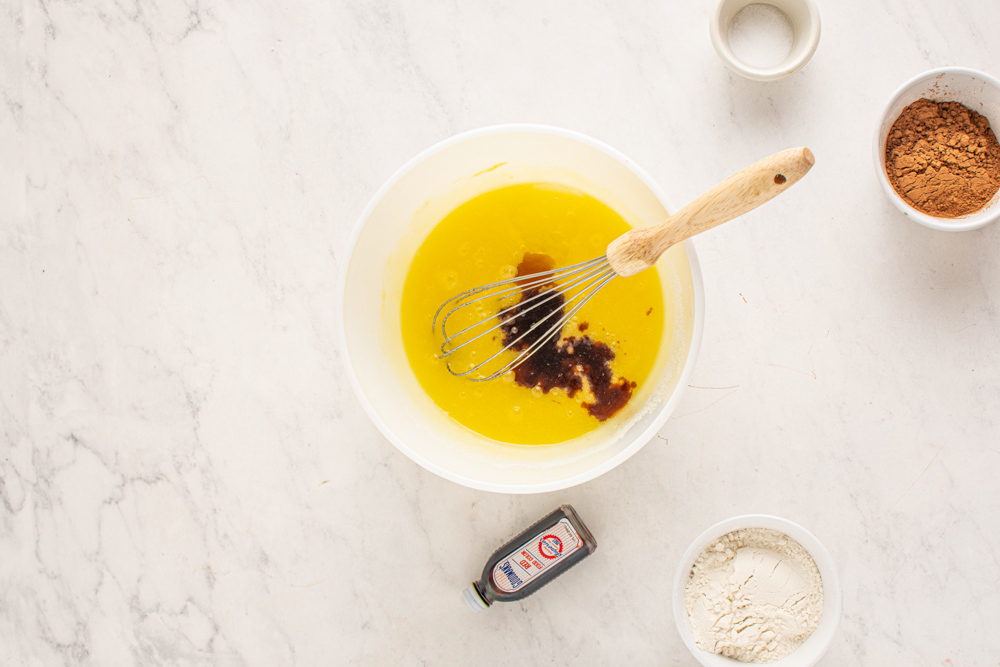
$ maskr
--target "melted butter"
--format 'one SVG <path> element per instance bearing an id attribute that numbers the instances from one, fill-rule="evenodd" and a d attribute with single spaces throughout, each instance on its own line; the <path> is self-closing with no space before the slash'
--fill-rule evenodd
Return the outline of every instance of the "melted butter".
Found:
<path id="1" fill-rule="evenodd" d="M 441 340 L 431 329 L 434 312 L 445 300 L 464 290 L 517 275 L 517 267 L 526 261 L 551 263 L 559 268 L 603 255 L 609 242 L 631 228 L 626 221 L 604 204 L 581 192 L 550 184 L 526 184 L 506 187 L 480 195 L 455 209 L 434 228 L 414 256 L 404 285 L 401 315 L 402 335 L 408 359 L 421 386 L 442 410 L 466 427 L 486 437 L 510 444 L 551 444 L 565 441 L 592 431 L 600 424 L 581 404 L 589 398 L 584 390 L 572 397 L 557 389 L 547 392 L 515 385 L 510 374 L 489 382 L 473 382 L 452 375 L 438 356 Z M 563 337 L 587 336 L 610 347 L 616 355 L 610 366 L 617 377 L 624 377 L 641 388 L 651 372 L 664 333 L 663 296 L 657 271 L 649 270 L 627 279 L 616 278 L 594 297 L 563 329 Z M 471 308 L 462 310 L 448 326 L 451 333 L 495 311 Z M 479 360 L 500 349 L 500 337 L 485 336 L 480 347 L 472 350 Z"/>

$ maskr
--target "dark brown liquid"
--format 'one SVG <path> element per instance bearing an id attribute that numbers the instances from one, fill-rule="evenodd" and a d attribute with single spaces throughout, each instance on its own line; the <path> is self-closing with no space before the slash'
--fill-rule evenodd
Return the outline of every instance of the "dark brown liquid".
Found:
<path id="1" fill-rule="evenodd" d="M 524 276 L 553 270 L 555 267 L 555 261 L 549 256 L 544 254 L 530 253 L 525 253 L 518 267 L 518 276 Z M 518 281 L 520 285 L 527 281 Z"/>
<path id="2" fill-rule="evenodd" d="M 607 344 L 594 340 L 586 335 L 561 340 L 563 331 L 558 330 L 536 349 L 530 357 L 514 369 L 515 382 L 520 386 L 530 388 L 539 387 L 545 394 L 554 388 L 565 389 L 571 398 L 588 385 L 595 401 L 581 403 L 590 415 L 603 422 L 619 411 L 630 399 L 636 383 L 623 378 L 614 381 L 611 363 L 616 355 Z M 550 283 L 523 290 L 509 320 L 501 325 L 504 346 L 511 345 L 514 350 L 523 351 L 535 344 L 560 320 L 564 313 L 565 299 L 562 294 L 553 290 L 554 284 Z M 552 259 L 545 255 L 526 253 L 518 269 L 518 277 L 549 270 L 555 265 Z M 581 334 L 588 327 L 585 322 L 578 327 Z M 539 300 L 524 303 L 541 294 Z M 540 322 L 539 326 L 532 331 L 532 326 Z"/>

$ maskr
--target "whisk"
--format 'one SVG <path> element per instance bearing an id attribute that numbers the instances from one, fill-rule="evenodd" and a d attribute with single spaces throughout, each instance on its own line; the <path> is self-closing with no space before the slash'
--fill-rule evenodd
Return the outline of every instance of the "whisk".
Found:
<path id="1" fill-rule="evenodd" d="M 440 358 L 447 358 L 497 330 L 505 332 L 504 345 L 495 354 L 463 371 L 454 370 L 449 360 L 447 367 L 451 374 L 474 381 L 493 380 L 516 368 L 561 333 L 563 326 L 606 285 L 617 277 L 629 277 L 649 268 L 671 246 L 746 213 L 775 197 L 802 178 L 815 162 L 809 148 L 792 148 L 769 156 L 730 176 L 665 220 L 652 226 L 630 230 L 608 244 L 606 255 L 573 265 L 511 278 L 474 288 L 451 297 L 437 309 L 432 325 L 436 332 L 439 320 L 442 338 Z M 493 300 L 499 303 L 499 312 L 484 315 L 476 322 L 453 334 L 448 334 L 447 321 L 457 312 L 473 306 L 483 314 L 482 303 Z M 535 310 L 534 322 L 521 331 L 517 325 L 525 321 L 524 315 Z M 506 351 L 517 351 L 517 355 L 508 361 L 503 357 Z M 519 293 L 523 297 L 516 304 L 505 305 Z"/>

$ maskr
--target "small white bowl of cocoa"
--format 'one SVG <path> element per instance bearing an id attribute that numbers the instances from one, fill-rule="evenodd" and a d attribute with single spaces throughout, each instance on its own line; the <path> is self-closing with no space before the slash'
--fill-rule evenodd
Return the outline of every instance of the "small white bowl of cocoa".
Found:
<path id="1" fill-rule="evenodd" d="M 1000 147 L 995 134 L 1000 118 L 1000 80 L 973 69 L 952 67 L 928 71 L 903 84 L 888 101 L 874 133 L 873 154 L 878 179 L 890 200 L 903 214 L 933 230 L 962 231 L 979 228 L 1000 217 Z"/>

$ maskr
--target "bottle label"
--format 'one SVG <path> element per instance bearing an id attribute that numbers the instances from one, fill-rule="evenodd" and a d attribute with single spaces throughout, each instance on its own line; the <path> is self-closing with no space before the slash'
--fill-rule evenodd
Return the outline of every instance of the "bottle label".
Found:
<path id="1" fill-rule="evenodd" d="M 537 535 L 499 562 L 494 568 L 491 576 L 496 587 L 501 591 L 509 593 L 520 589 L 540 574 L 554 566 L 570 554 L 584 547 L 583 541 L 568 519 L 564 518 Z"/>

